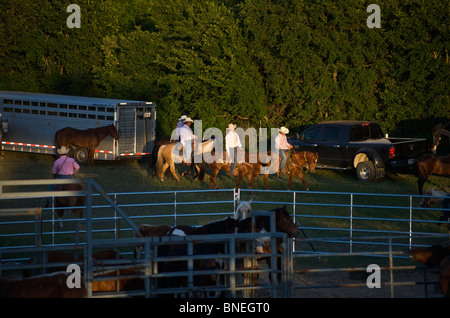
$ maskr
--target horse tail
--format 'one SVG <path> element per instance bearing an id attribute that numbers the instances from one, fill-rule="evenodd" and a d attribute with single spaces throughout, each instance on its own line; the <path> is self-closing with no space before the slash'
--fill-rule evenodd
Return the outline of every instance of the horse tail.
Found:
<path id="1" fill-rule="evenodd" d="M 153 173 L 154 176 L 156 173 L 156 166 L 158 159 L 158 153 L 161 146 L 157 144 L 158 145 L 155 145 L 153 149 L 152 156 L 151 161 L 152 159 L 151 165 Z"/>
<path id="2" fill-rule="evenodd" d="M 156 172 L 156 176 L 160 178 L 162 178 L 162 171 L 164 163 L 164 158 L 163 153 L 162 153 L 165 147 L 164 146 L 160 146 L 157 152 L 156 167 L 155 166 Z"/>
<path id="3" fill-rule="evenodd" d="M 55 148 L 56 150 L 61 148 L 61 144 L 59 136 L 60 130 L 58 130 L 55 134 Z"/>

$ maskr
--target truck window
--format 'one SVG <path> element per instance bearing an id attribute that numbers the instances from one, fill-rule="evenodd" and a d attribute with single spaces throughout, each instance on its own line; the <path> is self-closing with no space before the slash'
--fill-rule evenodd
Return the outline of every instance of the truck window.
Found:
<path id="1" fill-rule="evenodd" d="M 302 139 L 303 140 L 307 142 L 313 142 L 317 140 L 319 136 L 320 132 L 320 127 L 316 128 L 312 128 L 312 129 L 307 131 L 303 134 Z"/>
<path id="2" fill-rule="evenodd" d="M 339 141 L 339 137 L 340 133 L 341 130 L 337 127 L 323 127 L 321 133 L 320 137 L 320 141 L 329 142 L 334 142 Z"/>
<path id="3" fill-rule="evenodd" d="M 370 125 L 371 133 L 371 138 L 374 139 L 382 139 L 384 136 L 383 132 L 380 126 L 376 124 L 372 124 Z"/>
<path id="4" fill-rule="evenodd" d="M 350 135 L 349 141 L 352 142 L 361 141 L 371 139 L 379 139 L 383 138 L 383 133 L 380 126 L 376 124 L 367 125 L 366 123 L 366 125 L 356 126 L 352 128 Z"/>
<path id="5" fill-rule="evenodd" d="M 370 133 L 369 126 L 355 126 L 357 127 L 353 127 L 351 131 L 349 140 L 350 142 L 361 141 L 369 138 L 370 137 Z"/>

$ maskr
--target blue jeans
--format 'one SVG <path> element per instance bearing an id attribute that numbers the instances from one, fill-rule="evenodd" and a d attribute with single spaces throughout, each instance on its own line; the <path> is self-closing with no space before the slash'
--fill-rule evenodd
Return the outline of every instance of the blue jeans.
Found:
<path id="1" fill-rule="evenodd" d="M 74 176 L 72 175 L 59 175 L 58 174 L 57 179 L 74 179 Z M 55 185 L 53 184 L 49 186 L 49 191 L 54 191 L 55 189 Z"/>
<path id="2" fill-rule="evenodd" d="M 280 171 L 280 172 L 284 170 L 287 160 L 287 152 L 288 150 L 279 149 L 279 154 L 281 158 Z"/>
<path id="3" fill-rule="evenodd" d="M 236 166 L 238 158 L 238 147 L 233 147 L 235 148 L 230 148 L 230 152 L 232 159 L 231 168 L 230 166 L 230 170 L 231 174 L 234 170 Z"/>

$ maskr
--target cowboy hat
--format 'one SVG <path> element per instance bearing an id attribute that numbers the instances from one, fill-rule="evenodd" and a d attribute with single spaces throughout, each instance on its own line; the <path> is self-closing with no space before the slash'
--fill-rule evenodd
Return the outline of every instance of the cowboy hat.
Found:
<path id="1" fill-rule="evenodd" d="M 183 115 L 177 120 L 182 121 L 184 120 L 188 117 L 185 115 Z"/>
<path id="2" fill-rule="evenodd" d="M 186 117 L 183 121 L 185 123 L 190 122 L 194 122 L 190 117 Z"/>
<path id="3" fill-rule="evenodd" d="M 288 134 L 289 133 L 289 129 L 283 126 L 280 128 L 280 132 L 285 133 L 283 134 Z"/>
<path id="4" fill-rule="evenodd" d="M 65 146 L 62 146 L 61 148 L 57 150 L 57 153 L 61 155 L 67 154 L 69 152 L 69 148 L 68 150 Z"/>
<path id="5" fill-rule="evenodd" d="M 229 129 L 236 129 L 237 125 L 235 124 L 230 123 L 228 126 Z"/>

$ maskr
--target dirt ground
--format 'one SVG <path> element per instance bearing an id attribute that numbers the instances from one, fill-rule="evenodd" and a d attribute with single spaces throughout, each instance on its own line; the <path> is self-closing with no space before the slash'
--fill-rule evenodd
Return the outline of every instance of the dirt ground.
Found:
<path id="1" fill-rule="evenodd" d="M 409 270 L 395 270 L 393 274 L 393 282 L 400 285 L 394 286 L 393 292 L 390 285 L 385 285 L 390 282 L 390 271 L 381 271 L 381 288 L 368 288 L 366 284 L 367 274 L 363 272 L 322 272 L 294 273 L 294 297 L 297 298 L 396 298 L 443 298 L 436 283 L 425 286 L 424 281 L 429 282 L 438 282 L 438 268 L 426 269 L 425 276 L 423 269 Z M 258 297 L 270 297 L 270 293 L 267 289 L 258 293 Z M 268 277 L 261 277 L 265 282 L 269 283 Z M 357 287 L 350 287 L 359 284 L 363 284 L 363 286 Z M 341 286 L 339 287 L 329 287 L 326 286 Z"/>

